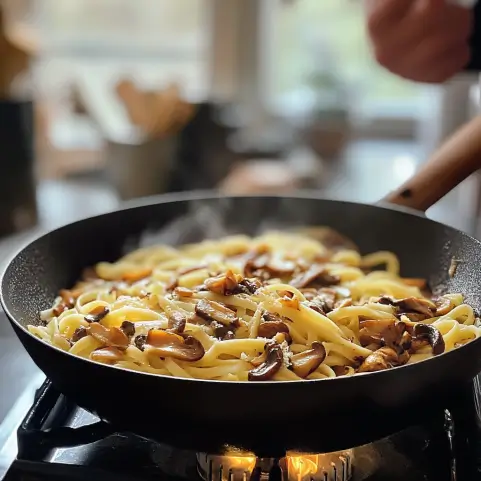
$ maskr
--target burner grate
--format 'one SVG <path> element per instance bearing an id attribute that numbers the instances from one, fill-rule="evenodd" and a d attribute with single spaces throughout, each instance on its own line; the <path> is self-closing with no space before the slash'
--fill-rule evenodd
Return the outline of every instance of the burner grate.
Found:
<path id="1" fill-rule="evenodd" d="M 323 454 L 289 454 L 282 458 L 259 458 L 249 454 L 230 453 L 222 456 L 202 453 L 197 455 L 198 473 L 204 481 L 351 481 L 353 472 L 353 455 L 351 451 Z"/>

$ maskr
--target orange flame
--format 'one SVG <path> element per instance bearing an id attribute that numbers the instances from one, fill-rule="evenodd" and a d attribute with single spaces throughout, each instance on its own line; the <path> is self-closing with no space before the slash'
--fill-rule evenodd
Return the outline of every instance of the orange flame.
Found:
<path id="1" fill-rule="evenodd" d="M 243 472 L 247 472 L 250 474 L 254 469 L 256 464 L 257 458 L 251 455 L 224 455 L 222 458 L 222 464 L 226 473 L 230 470 L 234 471 L 239 470 Z"/>
<path id="2" fill-rule="evenodd" d="M 306 476 L 310 476 L 314 475 L 318 472 L 319 468 L 319 455 L 307 455 L 301 456 L 295 455 L 297 456 L 287 456 L 286 459 L 287 459 L 288 475 L 290 481 L 300 481 Z"/>

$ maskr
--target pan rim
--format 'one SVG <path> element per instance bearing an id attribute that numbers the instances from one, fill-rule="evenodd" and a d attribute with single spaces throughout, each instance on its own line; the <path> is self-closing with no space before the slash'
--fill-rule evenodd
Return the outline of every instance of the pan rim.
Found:
<path id="1" fill-rule="evenodd" d="M 424 213 L 405 206 L 401 206 L 382 201 L 375 203 L 359 202 L 339 199 L 320 195 L 318 191 L 312 190 L 303 190 L 287 195 L 278 194 L 234 195 L 227 196 L 211 190 L 198 190 L 196 191 L 163 194 L 156 196 L 146 197 L 123 203 L 116 209 L 99 214 L 84 217 L 45 232 L 39 233 L 22 242 L 21 246 L 10 253 L 0 273 L 0 304 L 9 320 L 30 337 L 36 341 L 60 353 L 97 366 L 103 368 L 115 369 L 130 373 L 129 375 L 143 375 L 155 378 L 167 379 L 171 382 L 186 382 L 215 383 L 226 386 L 239 385 L 252 385 L 278 386 L 286 383 L 293 384 L 297 386 L 329 381 L 346 382 L 355 379 L 362 379 L 369 375 L 374 380 L 374 376 L 380 379 L 392 372 L 400 369 L 411 370 L 420 364 L 454 355 L 461 351 L 481 342 L 481 337 L 477 338 L 462 346 L 416 363 L 398 366 L 382 371 L 358 373 L 352 376 L 345 376 L 321 379 L 284 381 L 238 381 L 210 380 L 194 378 L 182 378 L 120 368 L 110 365 L 100 363 L 72 354 L 52 345 L 32 334 L 12 314 L 7 306 L 4 292 L 4 288 L 6 276 L 13 262 L 23 251 L 42 238 L 73 225 L 92 219 L 119 213 L 128 210 L 178 202 L 201 201 L 244 198 L 305 199 L 309 200 L 340 203 L 354 206 L 358 205 L 403 213 L 428 221 L 465 236 L 476 243 L 481 249 L 481 241 L 455 228 L 434 220 L 427 218 Z"/>

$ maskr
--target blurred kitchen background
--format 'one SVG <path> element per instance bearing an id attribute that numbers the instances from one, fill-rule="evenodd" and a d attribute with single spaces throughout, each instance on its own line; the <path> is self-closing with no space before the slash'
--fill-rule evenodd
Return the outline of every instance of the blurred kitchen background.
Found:
<path id="1" fill-rule="evenodd" d="M 4 0 L 1 66 L 0 115 L 3 152 L 0 168 L 3 194 L 0 209 L 0 235 L 48 229 L 84 216 L 114 209 L 119 201 L 158 193 L 199 188 L 219 188 L 226 192 L 286 191 L 304 187 L 319 189 L 324 195 L 369 202 L 377 200 L 409 177 L 446 135 L 472 115 L 479 108 L 475 75 L 461 77 L 440 88 L 406 82 L 380 69 L 370 57 L 359 0 Z M 473 177 L 429 212 L 430 216 L 475 234 L 477 230 L 479 178 Z"/>

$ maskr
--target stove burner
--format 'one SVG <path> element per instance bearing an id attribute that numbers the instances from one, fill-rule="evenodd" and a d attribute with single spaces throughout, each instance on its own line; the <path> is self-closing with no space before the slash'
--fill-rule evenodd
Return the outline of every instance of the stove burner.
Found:
<path id="1" fill-rule="evenodd" d="M 197 454 L 198 472 L 204 481 L 334 481 L 350 481 L 353 473 L 352 466 L 354 458 L 353 450 L 323 454 L 311 454 L 288 452 L 284 458 L 257 458 L 254 454 L 231 449 L 223 455 L 211 455 L 203 453 Z"/>

